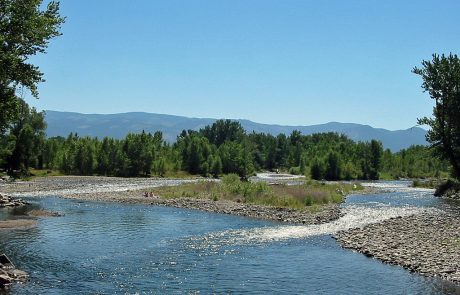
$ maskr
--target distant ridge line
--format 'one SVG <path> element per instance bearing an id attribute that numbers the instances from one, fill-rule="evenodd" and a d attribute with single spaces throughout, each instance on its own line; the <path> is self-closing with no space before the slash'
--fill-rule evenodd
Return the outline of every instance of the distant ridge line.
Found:
<path id="1" fill-rule="evenodd" d="M 46 110 L 46 119 L 48 126 L 46 132 L 48 137 L 59 136 L 66 136 L 72 132 L 83 136 L 124 138 L 129 132 L 139 132 L 143 130 L 150 132 L 161 131 L 168 142 L 174 142 L 182 130 L 197 130 L 213 123 L 218 119 L 211 118 L 192 118 L 183 116 L 142 112 L 132 112 L 113 114 L 86 114 L 75 112 L 67 112 Z M 398 151 L 413 145 L 427 145 L 425 138 L 426 130 L 416 126 L 403 130 L 389 130 L 382 128 L 375 128 L 365 124 L 332 122 L 307 126 L 293 126 L 273 124 L 259 123 L 244 119 L 230 119 L 240 122 L 247 132 L 262 132 L 274 135 L 282 133 L 288 135 L 297 129 L 304 135 L 326 132 L 335 132 L 346 135 L 356 141 L 369 141 L 373 139 L 380 140 L 385 147 L 393 151 Z"/>

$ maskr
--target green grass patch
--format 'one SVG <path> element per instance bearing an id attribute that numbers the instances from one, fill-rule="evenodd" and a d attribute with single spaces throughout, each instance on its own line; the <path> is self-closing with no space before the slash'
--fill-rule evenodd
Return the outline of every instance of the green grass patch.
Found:
<path id="1" fill-rule="evenodd" d="M 30 169 L 29 171 L 29 175 L 27 178 L 29 179 L 34 177 L 38 177 L 55 176 L 63 176 L 64 174 L 59 171 L 55 170 L 43 169 Z"/>
<path id="2" fill-rule="evenodd" d="M 444 181 L 440 179 L 416 179 L 412 181 L 412 187 L 421 188 L 428 188 L 435 189 Z"/>
<path id="3" fill-rule="evenodd" d="M 390 173 L 384 172 L 379 172 L 379 179 L 382 180 L 395 180 L 396 178 L 392 175 Z"/>
<path id="4" fill-rule="evenodd" d="M 313 211 L 319 211 L 322 205 L 333 203 L 340 203 L 346 195 L 354 191 L 363 189 L 359 184 L 341 183 L 326 184 L 315 181 L 309 181 L 301 185 L 269 185 L 264 182 L 253 182 L 241 181 L 237 175 L 230 174 L 223 176 L 221 182 L 213 182 L 205 181 L 177 186 L 152 188 L 154 194 L 166 198 L 194 198 L 214 200 L 227 200 L 237 202 L 245 203 L 297 209 L 307 209 Z"/>
<path id="5" fill-rule="evenodd" d="M 185 171 L 168 171 L 164 174 L 164 178 L 170 178 L 183 179 L 196 178 L 196 176 L 189 173 Z M 152 175 L 155 176 L 157 175 Z"/>

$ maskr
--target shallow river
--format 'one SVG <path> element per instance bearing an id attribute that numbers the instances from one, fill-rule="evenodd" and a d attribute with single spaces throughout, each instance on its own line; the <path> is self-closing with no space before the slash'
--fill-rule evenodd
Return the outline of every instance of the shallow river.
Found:
<path id="1" fill-rule="evenodd" d="M 212 293 L 253 294 L 459 294 L 460 289 L 447 283 L 408 272 L 401 267 L 388 265 L 349 250 L 345 250 L 330 236 L 337 231 L 386 219 L 396 215 L 419 214 L 424 210 L 435 211 L 445 206 L 442 200 L 433 197 L 430 190 L 416 190 L 405 188 L 405 183 L 382 184 L 388 192 L 365 196 L 353 195 L 348 197 L 344 207 L 345 216 L 330 224 L 307 226 L 293 226 L 247 218 L 182 209 L 111 203 L 96 203 L 50 197 L 30 198 L 31 206 L 65 214 L 61 217 L 41 218 L 35 228 L 0 232 L 0 251 L 8 254 L 18 268 L 30 273 L 30 280 L 24 284 L 13 285 L 8 294 L 208 294 Z M 0 219 L 13 218 L 21 215 L 25 209 L 0 209 Z"/>

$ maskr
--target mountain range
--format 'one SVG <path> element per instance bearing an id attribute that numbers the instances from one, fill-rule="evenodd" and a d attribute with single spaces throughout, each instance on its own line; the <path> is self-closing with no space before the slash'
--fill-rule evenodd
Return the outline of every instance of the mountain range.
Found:
<path id="1" fill-rule="evenodd" d="M 81 136 L 124 138 L 129 132 L 140 132 L 144 130 L 148 132 L 162 131 L 166 141 L 174 142 L 182 130 L 197 130 L 213 123 L 217 120 L 210 118 L 192 118 L 180 116 L 139 112 L 135 112 L 112 114 L 86 114 L 70 112 L 64 112 L 48 110 L 45 117 L 48 125 L 46 132 L 48 137 L 59 136 L 66 136 L 71 132 L 76 133 Z M 305 126 L 288 126 L 256 123 L 248 120 L 237 119 L 247 132 L 262 132 L 274 135 L 282 133 L 288 135 L 295 130 L 299 130 L 305 135 L 326 132 L 335 132 L 346 135 L 356 141 L 369 141 L 373 139 L 381 140 L 384 147 L 396 152 L 415 144 L 422 145 L 427 145 L 425 138 L 426 130 L 418 127 L 393 131 L 361 124 L 332 122 L 324 124 Z"/>

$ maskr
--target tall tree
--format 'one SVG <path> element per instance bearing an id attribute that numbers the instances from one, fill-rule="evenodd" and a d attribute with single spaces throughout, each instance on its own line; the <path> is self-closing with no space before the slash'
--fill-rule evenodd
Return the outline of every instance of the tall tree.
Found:
<path id="1" fill-rule="evenodd" d="M 12 120 L 18 116 L 19 112 L 20 103 L 16 94 L 17 90 L 24 87 L 29 90 L 34 97 L 38 98 L 38 93 L 37 84 L 44 81 L 43 74 L 36 65 L 29 63 L 30 57 L 38 53 L 45 53 L 49 40 L 60 35 L 59 29 L 64 20 L 59 14 L 59 2 L 51 1 L 43 11 L 42 8 L 42 0 L 0 0 L 0 110 L 0 134 L 4 133 Z"/>
<path id="2" fill-rule="evenodd" d="M 41 153 L 43 148 L 45 136 L 44 132 L 46 125 L 43 112 L 37 112 L 34 108 L 30 108 L 23 100 L 19 100 L 20 106 L 20 112 L 18 117 L 15 121 L 11 128 L 9 136 L 13 136 L 15 139 L 15 144 L 11 153 L 7 158 L 7 167 L 8 171 L 19 170 L 23 172 L 27 172 L 28 168 L 32 166 L 36 167 L 40 166 L 38 162 L 42 162 L 42 158 Z"/>
<path id="3" fill-rule="evenodd" d="M 371 171 L 369 178 L 373 180 L 378 180 L 379 178 L 379 172 L 381 168 L 381 163 L 383 152 L 383 148 L 382 143 L 376 140 L 371 140 L 370 147 L 370 161 Z"/>
<path id="4" fill-rule="evenodd" d="M 228 120 L 218 120 L 210 126 L 206 126 L 205 128 L 200 130 L 200 133 L 208 139 L 209 143 L 216 145 L 218 147 L 227 141 L 241 141 L 245 135 L 245 131 L 241 125 L 238 121 L 233 121 L 226 119 Z"/>
<path id="5" fill-rule="evenodd" d="M 327 164 L 327 168 L 325 174 L 326 179 L 329 180 L 338 180 L 342 177 L 341 176 L 342 169 L 338 153 L 332 152 L 328 154 Z"/>
<path id="6" fill-rule="evenodd" d="M 452 166 L 453 174 L 455 178 L 460 179 L 460 60 L 457 55 L 452 53 L 447 56 L 434 54 L 431 61 L 422 61 L 422 68 L 413 68 L 413 73 L 421 76 L 423 80 L 422 88 L 429 93 L 430 97 L 435 100 L 435 105 L 433 109 L 433 118 L 425 117 L 417 120 L 419 124 L 428 125 L 432 128 L 427 132 L 427 139 L 442 158 L 448 160 Z"/>

